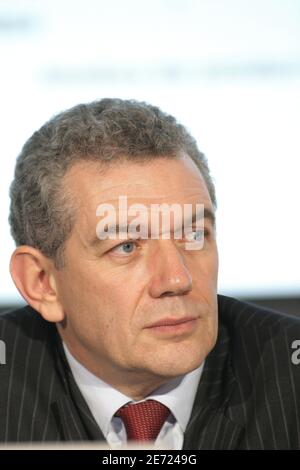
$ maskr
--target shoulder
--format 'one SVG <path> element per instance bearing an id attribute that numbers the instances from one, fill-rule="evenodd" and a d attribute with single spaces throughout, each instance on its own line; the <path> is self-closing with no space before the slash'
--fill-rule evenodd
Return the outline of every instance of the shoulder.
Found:
<path id="1" fill-rule="evenodd" d="M 273 441 L 277 435 L 279 441 L 284 433 L 282 429 L 288 426 L 294 431 L 296 438 L 299 434 L 298 416 L 300 408 L 300 396 L 297 391 L 300 387 L 300 318 L 286 315 L 270 309 L 262 308 L 252 304 L 223 296 L 219 296 L 219 306 L 220 336 L 227 336 L 230 350 L 230 363 L 237 385 L 232 401 L 235 405 L 231 410 L 232 414 L 243 424 L 252 422 L 250 417 L 256 416 L 254 428 L 261 425 L 268 427 L 268 433 L 273 433 Z M 293 438 L 286 432 L 286 445 Z M 242 402 L 244 411 L 240 414 L 240 406 Z M 276 429 L 282 427 L 281 431 Z"/>
<path id="2" fill-rule="evenodd" d="M 64 391 L 63 385 L 58 372 L 59 362 L 56 354 L 57 334 L 55 325 L 47 322 L 31 307 L 27 306 L 0 317 L 0 338 L 2 346 L 2 360 L 0 366 L 1 397 L 0 404 L 0 442 L 7 441 L 22 441 L 57 440 L 58 430 L 55 416 L 52 412 L 52 404 L 61 396 Z"/>
<path id="3" fill-rule="evenodd" d="M 218 295 L 220 329 L 225 329 L 230 339 L 233 361 L 236 364 L 240 364 L 242 357 L 252 368 L 256 365 L 266 368 L 271 364 L 275 368 L 288 372 L 288 366 L 293 365 L 293 355 L 298 344 L 300 348 L 300 318 L 283 314 L 271 309 L 263 308 L 253 304 L 228 297 Z M 298 376 L 300 371 L 297 370 Z"/>
<path id="4" fill-rule="evenodd" d="M 300 388 L 300 318 L 286 315 L 270 309 L 262 308 L 253 304 L 223 296 L 219 296 L 219 312 L 220 334 L 228 337 L 230 345 L 231 364 L 235 375 L 241 385 L 243 384 L 252 387 L 255 382 L 256 391 L 260 388 L 259 384 L 266 388 L 274 384 L 278 387 L 285 387 L 286 394 L 296 386 Z"/>
<path id="5" fill-rule="evenodd" d="M 275 310 L 261 307 L 252 303 L 242 301 L 229 297 L 218 295 L 218 302 L 220 323 L 225 325 L 229 332 L 234 335 L 243 333 L 243 337 L 247 340 L 249 334 L 252 340 L 254 334 L 259 343 L 269 337 L 274 339 L 277 337 L 281 339 L 285 338 L 296 339 L 300 339 L 300 317 L 292 316 L 278 312 Z M 299 313 L 300 315 L 300 306 Z"/>
<path id="6" fill-rule="evenodd" d="M 40 345 L 52 335 L 55 329 L 54 325 L 47 322 L 40 316 L 38 312 L 28 305 L 24 307 L 0 316 L 0 339 L 5 342 L 8 352 L 12 352 L 18 345 L 18 343 L 22 343 L 23 348 L 27 342 L 36 343 Z"/>
<path id="7" fill-rule="evenodd" d="M 23 383 L 31 380 L 35 381 L 37 376 L 43 373 L 42 369 L 48 369 L 53 368 L 53 352 L 57 334 L 55 325 L 45 321 L 36 311 L 29 306 L 27 306 L 0 316 L 0 337 L 2 348 L 0 371 L 1 380 L 4 387 L 9 382 L 14 384 L 17 387 Z"/>

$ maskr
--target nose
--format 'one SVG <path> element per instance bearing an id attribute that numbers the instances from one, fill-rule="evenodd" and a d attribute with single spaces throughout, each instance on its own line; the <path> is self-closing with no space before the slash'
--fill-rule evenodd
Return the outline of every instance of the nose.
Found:
<path id="1" fill-rule="evenodd" d="M 149 287 L 149 294 L 155 298 L 167 296 L 183 295 L 189 292 L 192 288 L 192 278 L 181 252 L 176 246 L 173 240 L 157 240 L 155 249 L 151 256 L 150 265 L 152 274 Z"/>

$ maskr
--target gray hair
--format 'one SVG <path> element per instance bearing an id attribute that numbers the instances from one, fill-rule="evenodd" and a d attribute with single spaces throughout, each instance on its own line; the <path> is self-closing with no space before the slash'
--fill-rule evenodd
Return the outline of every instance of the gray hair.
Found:
<path id="1" fill-rule="evenodd" d="M 205 156 L 200 152 L 194 139 L 182 125 L 178 123 L 174 117 L 149 104 L 132 100 L 110 99 L 103 99 L 89 104 L 80 104 L 55 116 L 34 133 L 25 144 L 16 162 L 14 178 L 10 188 L 11 205 L 9 219 L 12 235 L 17 245 L 27 245 L 37 248 L 46 256 L 53 260 L 58 269 L 63 267 L 63 245 L 71 233 L 75 218 L 75 210 L 63 185 L 63 178 L 66 173 L 76 162 L 84 160 L 109 164 L 122 160 L 129 160 L 135 162 L 150 161 L 156 158 L 177 158 L 182 151 L 189 155 L 198 167 L 205 181 L 214 207 L 216 207 L 215 189 Z"/>

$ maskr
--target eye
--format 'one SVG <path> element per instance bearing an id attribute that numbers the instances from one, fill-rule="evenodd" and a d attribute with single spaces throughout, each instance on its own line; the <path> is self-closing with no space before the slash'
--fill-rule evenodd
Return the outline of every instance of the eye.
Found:
<path id="1" fill-rule="evenodd" d="M 197 230 L 194 230 L 187 233 L 186 237 L 188 240 L 189 241 L 193 241 L 197 242 L 201 241 L 206 233 L 205 234 L 205 230 L 201 229 Z"/>
<path id="2" fill-rule="evenodd" d="M 136 242 L 134 241 L 127 241 L 111 249 L 110 251 L 114 253 L 121 254 L 131 254 L 134 250 L 135 247 L 136 249 Z"/>

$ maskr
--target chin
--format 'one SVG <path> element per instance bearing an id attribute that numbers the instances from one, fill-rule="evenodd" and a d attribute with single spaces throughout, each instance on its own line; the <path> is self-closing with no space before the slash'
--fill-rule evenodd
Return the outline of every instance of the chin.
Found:
<path id="1" fill-rule="evenodd" d="M 208 346 L 205 348 L 186 347 L 181 347 L 176 344 L 176 350 L 171 351 L 167 354 L 159 353 L 149 364 L 149 369 L 151 369 L 153 373 L 159 376 L 164 377 L 172 378 L 184 375 L 198 368 L 203 362 L 213 346 Z"/>
<path id="2" fill-rule="evenodd" d="M 217 324 L 210 322 L 201 322 L 196 330 L 192 334 L 174 338 L 160 338 L 160 342 L 156 338 L 146 345 L 148 347 L 139 353 L 139 358 L 142 362 L 144 367 L 154 375 L 166 378 L 173 378 L 177 376 L 184 375 L 198 368 L 203 362 L 215 345 L 217 337 Z"/>

